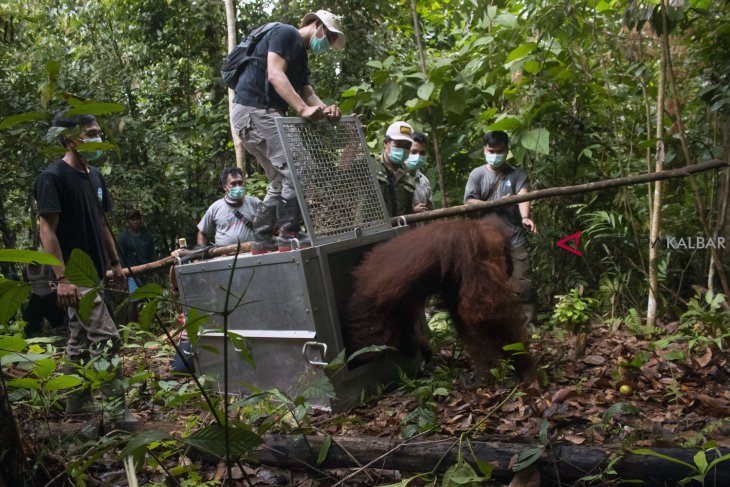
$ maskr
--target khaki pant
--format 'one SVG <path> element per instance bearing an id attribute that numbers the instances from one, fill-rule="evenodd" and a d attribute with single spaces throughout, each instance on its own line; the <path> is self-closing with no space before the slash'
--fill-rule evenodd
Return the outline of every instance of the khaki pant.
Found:
<path id="1" fill-rule="evenodd" d="M 68 313 L 69 319 L 68 326 L 70 334 L 66 350 L 66 354 L 69 360 L 76 362 L 85 359 L 98 356 L 102 353 L 107 342 L 111 339 L 111 347 L 117 347 L 119 339 L 119 334 L 115 325 L 100 294 L 96 295 L 88 320 L 82 320 L 78 313 L 78 308 L 68 307 Z M 90 292 L 92 288 L 78 288 L 82 297 Z"/>
<path id="2" fill-rule="evenodd" d="M 510 279 L 510 283 L 518 296 L 518 300 L 522 309 L 527 325 L 536 325 L 536 293 L 533 284 L 533 276 L 531 270 L 527 249 L 525 245 L 521 245 L 510 250 L 513 267 L 513 271 Z"/>
<path id="3" fill-rule="evenodd" d="M 275 110 L 251 107 L 235 104 L 232 111 L 232 121 L 234 130 L 238 133 L 247 151 L 254 156 L 264 171 L 269 181 L 266 195 L 263 201 L 266 206 L 279 206 L 281 202 L 296 199 L 296 192 L 291 179 L 291 175 L 282 143 L 277 129 L 276 118 L 283 116 Z"/>

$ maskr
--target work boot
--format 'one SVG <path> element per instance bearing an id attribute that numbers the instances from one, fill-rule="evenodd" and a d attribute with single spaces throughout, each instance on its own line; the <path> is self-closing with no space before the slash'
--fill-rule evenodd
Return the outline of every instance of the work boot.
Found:
<path id="1" fill-rule="evenodd" d="M 257 209 L 253 224 L 254 232 L 254 241 L 251 247 L 251 254 L 256 255 L 277 251 L 278 247 L 277 243 L 273 236 L 277 210 L 276 206 L 271 206 L 261 203 Z"/>
<path id="2" fill-rule="evenodd" d="M 277 239 L 278 251 L 284 251 L 294 250 L 313 246 L 311 240 L 307 234 L 300 231 L 302 218 L 297 199 L 291 199 L 283 202 L 279 209 L 279 223 L 281 228 L 280 237 Z"/>
<path id="3" fill-rule="evenodd" d="M 88 382 L 84 381 L 84 382 L 81 388 L 68 394 L 66 398 L 66 414 L 88 414 L 94 412 L 93 396 Z M 65 375 L 77 375 L 77 368 L 72 364 L 65 364 L 62 369 L 62 373 Z"/>

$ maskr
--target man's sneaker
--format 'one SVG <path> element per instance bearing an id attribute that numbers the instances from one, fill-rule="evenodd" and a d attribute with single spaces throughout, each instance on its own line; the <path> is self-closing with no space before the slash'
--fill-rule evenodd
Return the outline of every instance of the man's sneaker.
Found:
<path id="1" fill-rule="evenodd" d="M 300 232 L 282 231 L 280 236 L 277 239 L 278 251 L 282 252 L 307 248 L 312 246 L 311 240 L 306 233 Z"/>
<path id="2" fill-rule="evenodd" d="M 272 239 L 271 241 L 265 242 L 256 241 L 252 242 L 251 247 L 251 255 L 258 255 L 265 254 L 271 252 L 275 252 L 279 250 L 276 242 Z"/>

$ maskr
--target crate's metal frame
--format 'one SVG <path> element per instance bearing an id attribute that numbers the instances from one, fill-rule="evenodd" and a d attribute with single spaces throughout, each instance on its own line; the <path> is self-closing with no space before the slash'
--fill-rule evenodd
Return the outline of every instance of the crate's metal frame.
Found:
<path id="1" fill-rule="evenodd" d="M 242 254 L 175 266 L 181 298 L 185 306 L 207 309 L 211 315 L 210 321 L 201 331 L 196 348 L 197 369 L 222 381 L 222 349 L 216 355 L 210 348 L 229 347 L 229 391 L 244 394 L 255 388 L 266 389 L 276 387 L 292 397 L 301 392 L 301 387 L 326 377 L 334 387 L 336 397 L 333 402 L 327 397 L 310 403 L 317 407 L 343 409 L 357 404 L 364 394 L 375 391 L 379 385 L 397 381 L 401 371 L 412 372 L 420 366 L 421 354 L 407 356 L 399 352 L 389 352 L 376 361 L 351 369 L 347 366 L 336 370 L 326 366 L 344 352 L 342 312 L 352 289 L 351 271 L 356 267 L 370 248 L 395 236 L 408 228 L 391 227 L 378 182 L 374 163 L 367 150 L 359 119 L 345 116 L 336 125 L 326 121 L 313 124 L 298 118 L 281 118 L 277 122 L 302 213 L 314 245 L 310 248 L 260 255 Z M 227 322 L 229 333 L 244 338 L 256 363 L 254 370 L 242 359 L 231 340 L 222 333 L 223 324 L 220 312 L 226 297 L 228 282 L 232 278 L 231 292 L 237 296 L 244 294 L 245 305 L 232 311 Z M 322 194 L 313 181 L 345 189 L 342 194 Z M 313 138 L 309 146 L 296 139 L 299 132 Z M 369 205 L 361 214 L 343 210 L 348 204 L 357 211 Z M 364 185 L 348 192 L 347 184 Z M 348 140 L 337 140 L 338 134 L 347 136 Z"/>

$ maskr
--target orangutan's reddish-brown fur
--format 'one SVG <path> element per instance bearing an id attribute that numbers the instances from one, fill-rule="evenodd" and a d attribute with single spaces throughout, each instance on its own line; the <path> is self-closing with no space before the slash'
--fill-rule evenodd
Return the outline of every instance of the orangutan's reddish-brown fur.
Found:
<path id="1" fill-rule="evenodd" d="M 495 219 L 441 221 L 418 227 L 374 248 L 354 271 L 353 293 L 347 307 L 343 336 L 346 349 L 350 353 L 369 345 L 389 345 L 409 354 L 427 345 L 415 327 L 423 313 L 425 300 L 431 295 L 439 295 L 455 322 L 458 335 L 468 356 L 475 368 L 476 377 L 489 380 L 489 369 L 505 356 L 504 345 L 521 341 L 527 348 L 527 331 L 509 281 L 511 269 L 508 238 L 502 225 Z M 517 369 L 525 383 L 532 383 L 536 377 L 530 354 L 514 356 Z"/>

